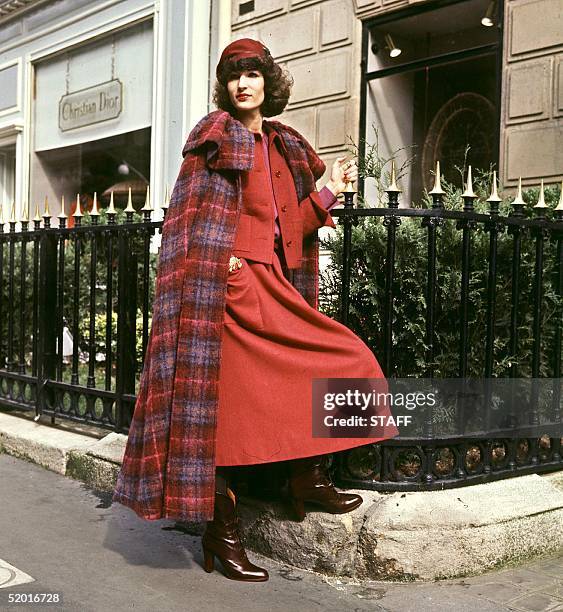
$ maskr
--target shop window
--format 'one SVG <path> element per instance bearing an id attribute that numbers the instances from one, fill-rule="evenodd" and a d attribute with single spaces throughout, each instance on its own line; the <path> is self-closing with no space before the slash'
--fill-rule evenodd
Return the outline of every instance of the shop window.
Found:
<path id="1" fill-rule="evenodd" d="M 440 160 L 442 173 L 448 181 L 461 185 L 461 176 L 457 169 L 469 164 L 478 169 L 487 170 L 498 163 L 500 76 L 499 72 L 501 47 L 498 9 L 491 13 L 489 0 L 468 0 L 416 6 L 365 23 L 365 63 L 367 70 L 363 76 L 365 100 L 361 134 L 369 144 L 375 142 L 374 127 L 377 131 L 381 157 L 387 158 L 400 148 L 397 158 L 399 166 L 409 157 L 413 160 L 401 181 L 403 206 L 420 200 L 424 188 L 431 188 L 436 161 Z M 377 197 L 374 185 L 368 180 L 364 186 L 367 200 Z M 492 14 L 492 26 L 483 26 L 482 19 L 488 14 Z"/>
<path id="2" fill-rule="evenodd" d="M 35 84 L 33 150 L 31 165 L 31 196 L 33 202 L 43 202 L 45 197 L 49 197 L 51 214 L 55 217 L 60 211 L 61 195 L 65 200 L 65 213 L 69 216 L 76 206 L 76 194 L 80 192 L 82 210 L 91 208 L 93 194 L 97 192 L 100 205 L 108 205 L 110 191 L 114 191 L 116 207 L 125 208 L 130 187 L 135 208 L 143 206 L 151 169 L 151 149 L 153 33 L 151 20 L 102 37 L 82 46 L 70 48 L 35 65 Z"/>
<path id="3" fill-rule="evenodd" d="M 150 152 L 151 132 L 150 127 L 82 144 L 36 153 L 37 175 L 48 177 L 49 183 L 48 190 L 56 193 L 67 194 L 65 212 L 69 214 L 74 211 L 76 203 L 76 194 L 81 194 L 81 211 L 91 210 L 94 192 L 97 193 L 99 205 L 106 207 L 109 203 L 110 193 L 114 192 L 114 201 L 116 208 L 125 208 L 127 204 L 129 187 L 131 191 L 133 204 L 137 210 L 144 205 L 150 174 Z"/>

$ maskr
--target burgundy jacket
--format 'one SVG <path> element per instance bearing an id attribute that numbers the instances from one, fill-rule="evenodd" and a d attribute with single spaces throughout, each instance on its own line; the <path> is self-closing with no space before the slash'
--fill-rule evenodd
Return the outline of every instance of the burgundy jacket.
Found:
<path id="1" fill-rule="evenodd" d="M 275 232 L 275 206 L 277 206 L 278 220 L 284 257 L 288 268 L 292 269 L 301 268 L 303 240 L 323 226 L 336 227 L 329 212 L 322 204 L 318 192 L 314 191 L 301 201 L 298 200 L 292 175 L 287 162 L 288 153 L 279 134 L 264 124 L 265 131 L 264 137 L 268 139 L 269 167 L 265 158 L 260 134 L 255 135 L 254 168 L 242 174 L 242 209 L 235 237 L 233 255 L 264 263 L 272 264 L 272 260 Z"/>

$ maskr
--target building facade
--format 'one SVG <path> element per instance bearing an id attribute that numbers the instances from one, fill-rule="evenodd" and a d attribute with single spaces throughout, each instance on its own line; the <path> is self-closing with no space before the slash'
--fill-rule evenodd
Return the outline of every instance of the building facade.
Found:
<path id="1" fill-rule="evenodd" d="M 42 213 L 44 198 L 48 197 L 50 213 L 56 216 L 61 210 L 61 196 L 65 201 L 65 211 L 68 215 L 79 192 L 84 206 L 95 192 L 103 205 L 112 189 L 116 194 L 116 206 L 123 206 L 125 196 L 131 186 L 134 199 L 144 198 L 147 184 L 151 185 L 155 209 L 162 203 L 167 186 L 173 184 L 178 172 L 185 135 L 193 124 L 208 111 L 208 95 L 211 3 L 206 0 L 169 0 L 163 1 L 117 0 L 24 0 L 0 2 L 0 200 L 4 205 L 4 221 L 14 201 L 18 220 L 25 208 L 33 216 L 38 202 Z M 219 23 L 214 29 L 214 45 L 218 46 Z"/>
<path id="2" fill-rule="evenodd" d="M 469 163 L 484 170 L 497 168 L 503 186 L 514 187 L 521 176 L 524 185 L 537 185 L 542 178 L 553 184 L 563 179 L 563 124 L 561 116 L 563 77 L 561 62 L 563 47 L 563 14 L 559 0 L 317 0 L 234 0 L 232 4 L 232 36 L 256 36 L 269 45 L 275 56 L 286 63 L 296 82 L 292 99 L 284 118 L 308 136 L 327 162 L 349 151 L 350 140 L 362 149 L 362 139 L 372 145 L 377 138 L 382 159 L 396 157 L 399 165 L 410 160 L 401 182 L 403 204 L 419 200 L 423 188 L 430 185 L 435 162 L 440 159 L 445 177 L 460 184 L 458 168 Z M 365 186 L 366 200 L 375 204 L 379 193 L 369 178 Z"/>
<path id="3" fill-rule="evenodd" d="M 33 216 L 36 204 L 49 198 L 51 214 L 58 215 L 62 195 L 68 215 L 78 192 L 90 200 L 96 191 L 103 204 L 112 190 L 121 206 L 130 187 L 137 203 L 150 183 L 156 209 L 177 176 L 184 139 L 197 120 L 212 108 L 210 94 L 218 53 L 230 39 L 248 36 L 261 39 L 295 79 L 291 101 L 281 119 L 304 133 L 329 166 L 336 157 L 378 141 L 378 154 L 385 159 L 394 157 L 406 166 L 401 180 L 403 205 L 419 199 L 438 158 L 447 179 L 460 182 L 458 169 L 468 163 L 485 170 L 495 165 L 505 187 L 513 187 L 521 175 L 524 184 L 537 184 L 541 178 L 554 183 L 563 179 L 562 139 L 563 87 L 563 29 L 560 0 L 241 0 L 12 0 L 0 2 L 0 198 L 5 210 L 14 202 L 18 219 L 24 208 Z M 364 185 L 367 202 L 378 204 L 378 184 L 370 178 Z"/>

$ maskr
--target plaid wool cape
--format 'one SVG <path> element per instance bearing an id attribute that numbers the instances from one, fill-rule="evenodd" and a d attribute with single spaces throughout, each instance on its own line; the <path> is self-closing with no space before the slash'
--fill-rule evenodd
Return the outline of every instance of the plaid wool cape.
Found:
<path id="1" fill-rule="evenodd" d="M 183 150 L 184 158 L 163 225 L 157 271 L 152 321 L 139 389 L 124 456 L 112 499 L 130 508 L 146 520 L 168 518 L 197 522 L 213 519 L 214 506 L 216 422 L 221 345 L 229 263 L 242 203 L 240 174 L 253 166 L 254 138 L 251 132 L 225 111 L 215 111 L 203 118 L 192 131 Z M 271 120 L 269 125 L 281 135 L 300 202 L 315 189 L 315 182 L 324 172 L 325 166 L 309 144 L 294 129 Z M 316 233 L 304 240 L 302 268 L 285 271 L 288 278 L 312 307 L 318 307 L 318 240 Z"/>

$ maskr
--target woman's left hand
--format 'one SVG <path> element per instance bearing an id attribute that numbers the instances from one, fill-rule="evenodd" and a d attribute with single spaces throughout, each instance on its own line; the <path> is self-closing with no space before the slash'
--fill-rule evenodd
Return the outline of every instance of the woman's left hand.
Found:
<path id="1" fill-rule="evenodd" d="M 326 186 L 336 197 L 345 190 L 347 182 L 351 183 L 356 181 L 358 177 L 358 171 L 355 160 L 353 159 L 346 161 L 346 157 L 340 157 L 335 160 L 331 170 L 331 176 Z"/>

